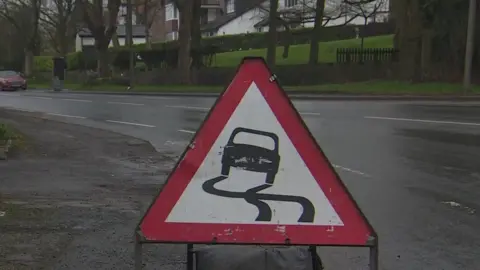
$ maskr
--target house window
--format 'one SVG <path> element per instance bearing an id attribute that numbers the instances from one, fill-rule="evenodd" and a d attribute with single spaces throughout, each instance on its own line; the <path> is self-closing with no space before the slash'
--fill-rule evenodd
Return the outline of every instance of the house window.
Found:
<path id="1" fill-rule="evenodd" d="M 216 33 L 212 31 L 208 32 L 206 32 L 205 35 L 207 37 L 212 37 L 216 35 Z"/>
<path id="2" fill-rule="evenodd" d="M 177 20 L 178 18 L 178 9 L 172 4 L 167 4 L 165 7 L 165 13 L 166 21 L 173 20 Z"/>
<path id="3" fill-rule="evenodd" d="M 284 4 L 286 8 L 287 7 L 292 7 L 297 5 L 298 4 L 298 0 L 285 0 Z"/>
<path id="4" fill-rule="evenodd" d="M 226 13 L 233 13 L 235 10 L 234 4 L 234 0 L 227 0 L 226 5 Z"/>
<path id="5" fill-rule="evenodd" d="M 257 27 L 256 30 L 258 32 L 262 32 L 263 28 L 262 30 L 262 27 Z"/>
<path id="6" fill-rule="evenodd" d="M 174 31 L 175 32 L 171 32 L 167 33 L 166 38 L 167 41 L 173 40 L 177 40 L 178 38 L 178 32 Z"/>

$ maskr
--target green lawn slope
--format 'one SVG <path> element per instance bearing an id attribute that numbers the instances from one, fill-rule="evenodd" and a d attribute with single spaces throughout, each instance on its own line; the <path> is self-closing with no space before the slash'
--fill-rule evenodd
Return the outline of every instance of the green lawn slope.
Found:
<path id="1" fill-rule="evenodd" d="M 360 47 L 361 39 L 350 39 L 348 40 L 342 40 L 326 42 L 319 42 L 319 62 L 330 63 L 336 62 L 336 48 L 345 48 Z M 217 67 L 235 67 L 240 63 L 243 57 L 250 56 L 259 56 L 266 57 L 266 49 L 251 49 L 253 50 L 241 51 L 237 51 L 217 54 L 213 65 Z M 287 59 L 282 58 L 283 47 L 277 47 L 277 53 L 276 51 L 277 58 L 276 60 L 278 65 L 285 65 L 304 64 L 308 62 L 309 52 L 309 44 L 303 44 L 299 45 L 290 46 L 289 56 Z M 365 38 L 364 43 L 364 48 L 391 48 L 393 45 L 393 35 L 388 35 L 384 36 L 380 36 Z"/>

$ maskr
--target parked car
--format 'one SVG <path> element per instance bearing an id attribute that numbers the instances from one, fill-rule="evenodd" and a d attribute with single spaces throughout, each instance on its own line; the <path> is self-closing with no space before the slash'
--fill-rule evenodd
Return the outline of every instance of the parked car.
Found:
<path id="1" fill-rule="evenodd" d="M 224 148 L 222 159 L 222 165 L 221 174 L 227 176 L 230 174 L 230 167 L 237 167 L 249 171 L 266 173 L 266 184 L 273 184 L 279 168 L 280 159 L 279 150 L 279 139 L 277 135 L 273 133 L 245 128 L 235 128 Z M 234 143 L 234 138 L 240 133 L 244 133 L 263 136 L 271 139 L 274 144 L 274 149 L 271 150 L 263 147 L 249 144 Z"/>
<path id="2" fill-rule="evenodd" d="M 9 70 L 2 70 L 4 71 L 0 71 L 0 90 L 3 91 L 11 91 L 20 90 L 18 89 L 26 90 L 27 88 L 27 82 L 23 75 L 17 72 Z"/>

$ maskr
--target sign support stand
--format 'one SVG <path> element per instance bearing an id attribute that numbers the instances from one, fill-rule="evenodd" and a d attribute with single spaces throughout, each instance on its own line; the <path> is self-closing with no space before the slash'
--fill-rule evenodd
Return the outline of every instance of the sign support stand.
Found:
<path id="1" fill-rule="evenodd" d="M 141 270 L 142 268 L 142 244 L 140 241 L 138 232 L 136 232 L 134 237 L 135 237 L 134 260 L 134 264 L 135 270 Z"/>
<path id="2" fill-rule="evenodd" d="M 194 257 L 193 248 L 193 244 L 187 244 L 187 270 L 194 270 Z"/>
<path id="3" fill-rule="evenodd" d="M 134 263 L 134 270 L 140 270 L 143 268 L 142 259 L 142 251 L 143 243 L 139 241 L 138 233 L 136 233 L 135 240 Z M 375 245 L 369 247 L 369 270 L 379 270 L 379 260 L 378 243 L 373 244 Z M 311 255 L 312 259 L 312 270 L 324 270 L 323 263 L 320 256 L 318 255 L 316 250 L 317 246 L 309 246 L 309 251 Z M 194 251 L 193 244 L 187 244 L 187 253 L 186 270 L 195 270 L 195 266 Z M 317 262 L 317 254 L 319 260 Z"/>
<path id="4" fill-rule="evenodd" d="M 379 255 L 378 248 L 378 244 L 377 242 L 374 246 L 370 247 L 370 258 L 369 260 L 370 270 L 378 270 L 379 264 Z"/>

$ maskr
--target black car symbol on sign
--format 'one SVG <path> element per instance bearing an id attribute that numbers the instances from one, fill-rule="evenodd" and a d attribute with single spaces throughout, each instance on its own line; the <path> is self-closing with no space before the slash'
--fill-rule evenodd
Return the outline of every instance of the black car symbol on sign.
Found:
<path id="1" fill-rule="evenodd" d="M 272 185 L 279 168 L 280 161 L 279 148 L 279 139 L 277 135 L 273 133 L 240 127 L 234 129 L 224 149 L 222 159 L 222 167 L 221 174 L 227 176 L 230 174 L 230 167 L 236 167 L 250 171 L 266 173 L 266 183 Z M 273 140 L 275 149 L 271 150 L 263 147 L 247 144 L 234 143 L 235 137 L 241 132 L 259 135 L 268 137 Z"/>

